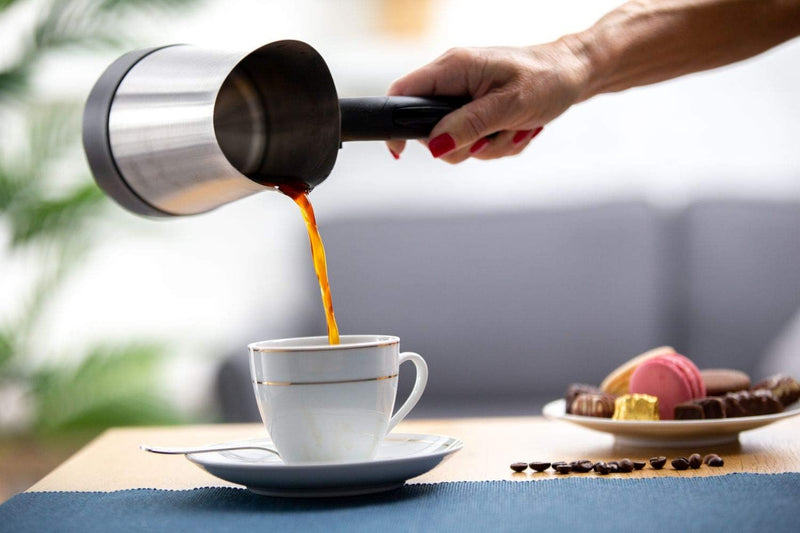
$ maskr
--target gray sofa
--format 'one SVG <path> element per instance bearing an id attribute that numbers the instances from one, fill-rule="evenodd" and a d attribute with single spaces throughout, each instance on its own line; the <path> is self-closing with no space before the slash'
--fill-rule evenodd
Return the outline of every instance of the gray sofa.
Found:
<path id="1" fill-rule="evenodd" d="M 343 333 L 390 333 L 401 337 L 401 349 L 420 352 L 431 368 L 427 390 L 413 414 L 419 416 L 448 416 L 538 414 L 544 401 L 560 396 L 569 382 L 597 382 L 616 365 L 648 348 L 669 343 L 703 367 L 735 367 L 759 377 L 763 357 L 776 337 L 800 307 L 800 204 L 750 201 L 708 201 L 677 210 L 660 209 L 639 201 L 586 206 L 460 216 L 358 217 L 321 221 L 337 317 Z M 227 420 L 257 420 L 245 354 L 238 350 L 221 367 L 218 380 L 219 403 Z M 322 307 L 315 299 L 306 319 L 279 336 L 324 333 Z M 401 396 L 409 391 L 414 369 L 401 368 Z M 309 259 L 306 269 L 309 288 L 306 298 L 319 298 Z"/>

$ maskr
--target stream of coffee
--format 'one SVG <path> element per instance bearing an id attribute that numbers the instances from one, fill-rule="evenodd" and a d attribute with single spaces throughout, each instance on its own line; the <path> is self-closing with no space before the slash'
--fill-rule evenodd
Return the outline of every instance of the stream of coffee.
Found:
<path id="1" fill-rule="evenodd" d="M 290 197 L 299 207 L 306 225 L 309 238 L 314 266 L 319 283 L 327 324 L 329 345 L 339 344 L 339 332 L 334 313 L 327 271 L 325 252 L 316 221 L 314 212 L 306 191 L 281 184 L 279 189 L 282 193 Z"/>

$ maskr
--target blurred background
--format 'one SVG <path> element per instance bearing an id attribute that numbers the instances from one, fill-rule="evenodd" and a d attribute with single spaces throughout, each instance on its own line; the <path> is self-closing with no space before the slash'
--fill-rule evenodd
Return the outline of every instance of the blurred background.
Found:
<path id="1" fill-rule="evenodd" d="M 585 28 L 620 2 L 603 0 L 519 1 L 393 0 L 241 0 L 0 0 L 0 391 L 0 499 L 25 488 L 96 432 L 113 425 L 215 421 L 224 418 L 214 392 L 220 363 L 233 354 L 246 358 L 246 342 L 295 333 L 306 315 L 322 316 L 301 219 L 290 199 L 271 193 L 256 195 L 201 216 L 153 221 L 135 217 L 104 198 L 91 179 L 80 144 L 80 112 L 91 85 L 109 63 L 126 50 L 170 43 L 188 43 L 211 48 L 246 50 L 286 37 L 310 42 L 328 62 L 340 96 L 380 95 L 393 80 L 455 46 L 521 45 L 547 41 Z M 395 162 L 382 143 L 350 143 L 342 149 L 332 174 L 311 196 L 324 239 L 327 221 L 356 216 L 459 217 L 537 208 L 558 208 L 634 200 L 674 211 L 696 202 L 721 198 L 800 202 L 800 41 L 795 40 L 741 64 L 649 87 L 599 97 L 575 107 L 552 123 L 520 157 L 493 162 L 470 161 L 454 167 L 432 160 L 426 148 L 415 143 Z M 787 238 L 800 240 L 800 228 L 794 227 Z M 339 322 L 344 333 L 360 326 Z M 331 279 L 336 304 L 337 278 Z"/>

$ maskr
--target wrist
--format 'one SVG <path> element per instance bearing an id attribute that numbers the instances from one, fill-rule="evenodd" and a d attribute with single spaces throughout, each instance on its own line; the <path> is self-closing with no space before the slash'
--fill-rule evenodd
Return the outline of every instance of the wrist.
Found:
<path id="1" fill-rule="evenodd" d="M 594 96 L 614 89 L 613 85 L 619 74 L 619 61 L 629 43 L 634 23 L 648 18 L 646 2 L 629 2 L 606 15 L 586 30 L 561 37 L 563 41 L 583 66 L 583 85 L 578 101 L 584 101 Z"/>
<path id="2" fill-rule="evenodd" d="M 575 60 L 577 77 L 577 96 L 576 103 L 584 101 L 602 92 L 602 81 L 610 59 L 607 54 L 602 54 L 602 48 L 598 46 L 596 37 L 588 30 L 579 33 L 562 36 L 559 40 Z"/>
<path id="3" fill-rule="evenodd" d="M 594 83 L 596 67 L 593 61 L 592 56 L 585 40 L 581 38 L 580 34 L 570 34 L 560 37 L 557 41 L 565 50 L 573 65 L 571 70 L 574 74 L 574 78 L 576 93 L 576 103 L 584 101 L 593 96 L 592 88 Z"/>

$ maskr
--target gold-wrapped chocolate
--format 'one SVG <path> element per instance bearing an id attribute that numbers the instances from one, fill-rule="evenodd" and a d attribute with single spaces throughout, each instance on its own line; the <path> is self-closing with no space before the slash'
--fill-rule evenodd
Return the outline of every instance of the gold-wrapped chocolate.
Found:
<path id="1" fill-rule="evenodd" d="M 626 394 L 615 399 L 615 408 L 613 416 L 613 420 L 644 420 L 646 421 L 659 420 L 659 406 L 657 397 L 645 394 Z"/>

